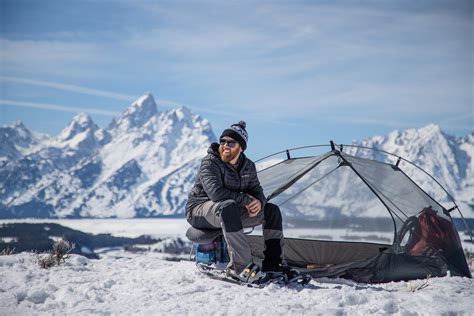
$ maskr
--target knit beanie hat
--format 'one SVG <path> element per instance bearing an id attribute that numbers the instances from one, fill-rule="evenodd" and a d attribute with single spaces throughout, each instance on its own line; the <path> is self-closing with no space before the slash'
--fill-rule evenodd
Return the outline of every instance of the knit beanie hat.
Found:
<path id="1" fill-rule="evenodd" d="M 230 126 L 230 128 L 225 129 L 222 133 L 220 137 L 221 138 L 225 136 L 231 137 L 232 138 L 238 142 L 243 150 L 245 150 L 247 146 L 248 136 L 246 129 L 246 122 L 244 121 L 240 121 L 236 124 L 234 124 Z"/>

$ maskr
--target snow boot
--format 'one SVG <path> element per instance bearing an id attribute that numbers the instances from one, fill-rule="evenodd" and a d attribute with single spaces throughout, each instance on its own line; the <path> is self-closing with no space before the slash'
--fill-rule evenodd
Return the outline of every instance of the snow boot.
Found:
<path id="1" fill-rule="evenodd" d="M 251 263 L 246 266 L 242 272 L 238 274 L 234 271 L 229 268 L 226 272 L 228 276 L 237 280 L 244 283 L 253 284 L 264 284 L 270 280 L 269 276 L 264 272 L 262 272 L 258 265 L 254 264 L 255 263 Z"/>
<path id="2" fill-rule="evenodd" d="M 287 265 L 279 264 L 278 265 L 268 266 L 264 266 L 262 270 L 268 275 L 270 279 L 283 279 L 285 283 L 290 283 L 301 278 L 301 276 L 299 272 L 295 269 Z"/>

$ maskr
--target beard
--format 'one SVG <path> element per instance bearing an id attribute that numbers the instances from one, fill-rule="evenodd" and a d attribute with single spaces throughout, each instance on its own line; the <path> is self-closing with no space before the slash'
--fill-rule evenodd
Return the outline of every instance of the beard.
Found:
<path id="1" fill-rule="evenodd" d="M 224 149 L 223 146 L 219 146 L 219 152 L 221 160 L 225 162 L 226 163 L 228 163 L 238 156 L 240 153 L 237 146 L 234 148 L 230 148 L 230 150 L 228 153 L 224 153 Z"/>

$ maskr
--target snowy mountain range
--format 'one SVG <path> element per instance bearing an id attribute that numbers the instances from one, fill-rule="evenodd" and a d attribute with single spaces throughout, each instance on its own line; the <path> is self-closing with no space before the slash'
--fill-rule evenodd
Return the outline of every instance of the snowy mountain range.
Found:
<path id="1" fill-rule="evenodd" d="M 194 174 L 211 141 L 215 141 L 210 122 L 182 107 L 163 112 L 159 111 L 151 94 L 146 94 L 136 101 L 104 129 L 99 128 L 86 114 L 78 114 L 58 136 L 52 137 L 31 132 L 20 122 L 0 128 L 0 217 L 6 218 L 19 217 L 140 217 L 177 214 L 181 212 L 194 179 Z"/>
<path id="2" fill-rule="evenodd" d="M 47 217 L 144 217 L 178 215 L 183 213 L 187 195 L 193 184 L 196 171 L 210 143 L 216 139 L 209 122 L 185 107 L 160 112 L 157 107 L 152 95 L 148 93 L 137 100 L 105 128 L 98 127 L 88 115 L 78 114 L 59 135 L 52 137 L 30 131 L 20 122 L 0 128 L 0 218 Z M 395 131 L 385 136 L 377 136 L 356 143 L 363 146 L 372 147 L 395 153 L 418 164 L 442 183 L 459 203 L 465 216 L 474 218 L 474 134 L 459 138 L 448 135 L 435 125 L 428 125 L 422 128 Z M 414 177 L 417 183 L 429 185 L 429 181 Z M 359 155 L 374 158 L 368 153 L 351 151 Z"/>

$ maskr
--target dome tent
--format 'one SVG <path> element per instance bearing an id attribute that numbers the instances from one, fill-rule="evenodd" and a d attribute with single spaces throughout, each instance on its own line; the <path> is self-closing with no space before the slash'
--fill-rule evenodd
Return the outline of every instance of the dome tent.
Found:
<path id="1" fill-rule="evenodd" d="M 471 277 L 462 248 L 459 236 L 450 213 L 459 209 L 449 193 L 432 177 L 419 167 L 399 156 L 370 148 L 350 145 L 335 145 L 332 141 L 330 145 L 317 145 L 291 149 L 268 156 L 256 162 L 266 167 L 259 171 L 258 176 L 268 201 L 280 206 L 283 214 L 285 229 L 284 257 L 287 263 L 315 277 L 343 277 L 364 282 L 384 282 L 422 278 L 429 276 L 443 276 L 447 274 Z M 429 194 L 406 173 L 409 166 L 426 176 L 424 182 L 437 187 L 436 198 Z M 263 237 L 255 235 L 247 235 L 256 262 L 262 259 L 264 247 Z M 205 242 L 220 232 L 205 232 L 200 238 L 188 233 L 191 240 Z M 330 146 L 330 151 L 317 155 L 306 153 L 315 149 L 323 149 Z M 284 159 L 274 160 L 279 155 L 285 155 Z"/>

